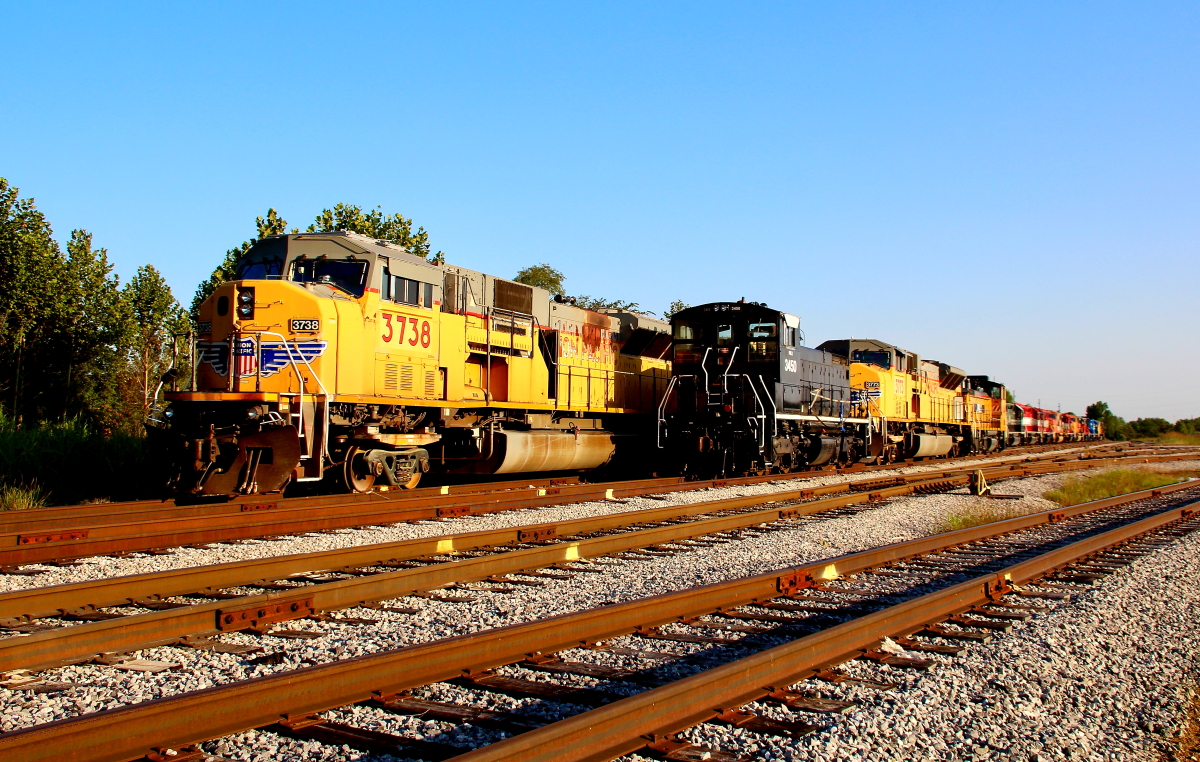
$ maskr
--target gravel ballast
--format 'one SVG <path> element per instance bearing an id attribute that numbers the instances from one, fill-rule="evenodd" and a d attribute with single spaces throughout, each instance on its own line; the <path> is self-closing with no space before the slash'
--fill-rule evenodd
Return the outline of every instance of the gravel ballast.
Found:
<path id="1" fill-rule="evenodd" d="M 978 753 L 961 719 L 1017 706 L 1026 730 L 1038 719 L 1041 748 L 1030 751 L 1051 758 L 1079 732 L 1091 746 L 1122 758 L 1137 758 L 1170 722 L 1152 718 L 1139 735 L 1120 729 L 1112 738 L 1131 745 L 1108 749 L 1100 727 L 1092 727 L 1084 710 L 1069 727 L 1054 712 L 1077 701 L 1102 710 L 1086 691 L 1100 686 L 1133 686 L 1140 658 L 1153 660 L 1155 680 L 1139 684 L 1160 701 L 1163 712 L 1173 711 L 1180 699 L 1167 697 L 1190 672 L 1191 664 L 1163 656 L 1173 651 L 1156 646 L 1144 655 L 1116 635 L 1094 633 L 1087 622 L 1120 629 L 1146 641 L 1138 628 L 1165 628 L 1191 610 L 1191 631 L 1180 630 L 1185 655 L 1194 651 L 1195 582 L 1163 576 L 1171 592 L 1141 600 L 1132 594 L 1156 591 L 1149 581 L 1171 550 L 1137 562 L 1074 602 L 1019 627 L 990 645 L 976 646 L 924 676 L 900 675 L 911 686 L 894 695 L 872 694 L 858 711 L 830 722 L 830 729 L 814 738 L 784 741 L 748 734 L 759 747 L 751 753 L 785 759 L 965 758 Z M 180 668 L 155 674 L 128 673 L 97 665 L 66 667 L 41 673 L 48 680 L 82 684 L 59 693 L 35 694 L 6 690 L 0 693 L 4 731 L 167 695 L 458 634 L 742 576 L 930 534 L 948 514 L 984 500 L 966 495 L 951 494 L 899 499 L 846 516 L 804 522 L 787 531 L 772 532 L 682 554 L 611 566 L 605 576 L 586 574 L 536 587 L 516 587 L 509 593 L 478 593 L 474 603 L 449 603 L 406 597 L 388 604 L 420 608 L 413 616 L 355 608 L 339 614 L 380 620 L 370 626 L 304 621 L 287 626 L 326 633 L 317 640 L 293 640 L 237 634 L 223 636 L 224 642 L 256 644 L 282 656 L 281 664 L 249 665 L 247 657 L 173 648 L 146 649 L 137 656 L 180 664 Z M 663 500 L 634 499 L 626 503 L 592 503 L 379 529 L 349 530 L 333 535 L 230 546 L 163 557 L 93 560 L 78 567 L 53 570 L 76 578 L 16 578 L 21 587 L 284 553 L 290 553 L 663 506 Z M 273 758 L 361 759 L 364 753 L 251 731 L 210 750 L 233 759 Z M 329 715 L 365 727 L 419 737 L 451 733 L 445 740 L 481 742 L 495 738 L 495 730 L 462 729 L 365 707 L 352 707 Z M 873 732 L 900 744 L 911 735 L 934 737 L 920 713 L 944 710 L 954 743 L 945 739 L 945 757 L 937 746 L 890 746 L 891 752 L 876 754 Z M 1061 484 L 1064 475 L 1006 481 L 997 491 L 1025 494 L 1021 510 L 1046 510 L 1054 505 L 1036 496 Z M 684 503 L 743 494 L 766 494 L 799 487 L 796 482 L 670 494 L 668 500 Z M 1024 644 L 1025 657 L 995 655 L 1009 644 L 1040 631 L 1055 650 Z M 991 685 L 988 678 L 1028 687 L 1031 676 L 1054 675 L 1037 685 L 1036 701 Z M 976 745 L 1004 758 L 999 743 L 1017 749 L 1009 734 L 989 733 Z M 1051 623 L 1095 607 L 1094 618 L 1070 625 L 1057 640 Z M 450 700 L 480 694 L 452 686 L 434 686 L 429 697 Z M 725 734 L 719 747 L 739 750 L 732 737 L 744 733 L 706 725 L 692 732 Z M 533 702 L 488 695 L 498 708 L 528 710 Z M 1105 595 L 1139 574 L 1147 577 L 1111 602 Z M 1191 548 L 1191 569 L 1199 568 L 1195 537 L 1176 544 Z M 1010 671 L 981 673 L 984 687 L 969 688 L 971 677 L 984 668 Z M 847 477 L 818 477 L 802 485 L 834 483 Z M 932 689 L 940 700 L 908 697 Z M 1196 469 L 1195 461 L 1156 468 Z M 206 558 L 189 562 L 181 556 L 195 552 Z M 1107 699 L 1137 701 L 1132 692 Z M 945 683 L 958 693 L 927 688 Z M 1138 707 L 1115 712 L 1133 718 Z M 965 670 L 961 686 L 954 670 Z M 1008 672 L 1024 676 L 1018 684 Z M 962 744 L 953 736 L 966 731 Z"/>
<path id="2" fill-rule="evenodd" d="M 0 592 L 36 587 L 43 587 L 183 568 L 308 552 L 314 552 L 420 538 L 598 516 L 650 508 L 660 508 L 670 503 L 684 504 L 728 498 L 737 495 L 770 495 L 785 491 L 857 481 L 871 481 L 895 475 L 944 470 L 948 467 L 962 467 L 957 464 L 933 463 L 874 473 L 833 475 L 799 475 L 797 479 L 762 484 L 666 493 L 663 500 L 639 497 L 618 501 L 592 501 L 553 506 L 387 526 L 336 530 L 326 534 L 261 541 L 251 540 L 236 544 L 219 544 L 209 548 L 177 548 L 169 555 L 136 554 L 123 558 L 100 556 L 81 559 L 66 566 L 32 564 L 25 568 L 41 569 L 44 573 L 34 576 L 0 575 Z M 975 460 L 970 465 L 983 467 L 1005 458 Z M 1070 455 L 1075 450 L 1065 450 L 1061 454 Z"/>

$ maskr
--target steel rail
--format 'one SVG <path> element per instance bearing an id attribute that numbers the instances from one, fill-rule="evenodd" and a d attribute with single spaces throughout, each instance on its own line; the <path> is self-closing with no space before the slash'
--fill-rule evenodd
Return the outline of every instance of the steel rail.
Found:
<path id="1" fill-rule="evenodd" d="M 14 531 L 11 527 L 0 529 L 0 567 L 12 567 L 101 555 L 344 528 L 548 506 L 576 501 L 625 498 L 648 494 L 775 481 L 797 477 L 789 474 L 698 482 L 632 482 L 631 486 L 579 485 L 458 497 L 447 503 L 412 505 L 406 501 L 357 502 L 345 510 L 331 513 L 330 506 L 314 507 L 272 503 L 263 505 L 264 510 L 249 510 L 230 515 L 137 520 L 109 524 L 64 526 L 57 523 L 24 531 Z M 1171 460 L 1179 455 L 1143 457 L 1125 456 L 1123 462 L 1154 462 L 1155 457 Z M 868 471 L 876 467 L 866 467 L 854 470 Z"/>
<path id="2" fill-rule="evenodd" d="M 467 550 L 520 543 L 530 539 L 595 531 L 633 524 L 668 520 L 718 510 L 738 509 L 754 505 L 805 499 L 846 492 L 873 491 L 898 484 L 937 481 L 983 469 L 986 477 L 994 480 L 1015 472 L 998 465 L 980 469 L 958 469 L 895 476 L 884 480 L 867 479 L 770 494 L 640 510 L 564 522 L 546 522 L 503 529 L 479 531 L 208 565 L 44 587 L 34 587 L 0 593 L 0 622 L 30 619 L 197 592 L 282 579 L 290 575 L 354 568 L 375 564 L 402 561 L 452 550 Z M 1019 475 L 1026 475 L 1029 467 L 1021 467 Z M 1095 467 L 1095 461 L 1077 461 Z M 1031 468 L 1045 468 L 1039 463 Z"/>
<path id="3" fill-rule="evenodd" d="M 762 698 L 779 689 L 813 676 L 820 670 L 853 659 L 878 646 L 882 638 L 908 636 L 949 617 L 998 600 L 1019 586 L 1041 578 L 1064 566 L 1170 526 L 1192 515 L 1194 506 L 1167 511 L 1063 547 L 1006 568 L 872 613 L 790 642 L 705 671 L 452 758 L 452 762 L 602 762 L 647 747 L 650 739 L 666 737 Z"/>
<path id="4" fill-rule="evenodd" d="M 456 505 L 462 497 L 495 494 L 501 497 L 512 497 L 514 492 L 537 495 L 570 493 L 572 489 L 590 493 L 600 488 L 619 490 L 631 488 L 696 489 L 715 484 L 724 486 L 750 484 L 781 480 L 815 478 L 832 473 L 841 474 L 908 467 L 907 463 L 878 466 L 857 465 L 833 471 L 819 470 L 811 472 L 740 477 L 702 481 L 690 481 L 677 477 L 617 481 L 598 483 L 580 483 L 577 477 L 483 483 L 359 494 L 342 494 L 287 498 L 276 496 L 250 496 L 228 501 L 182 504 L 163 501 L 143 501 L 82 506 L 58 506 L 0 514 L 0 534 L 51 532 L 106 523 L 126 524 L 132 521 L 237 515 L 254 511 L 275 509 L 283 505 L 293 508 L 327 509 L 352 508 L 364 503 L 391 502 L 417 506 Z M 1059 450 L 1024 457 L 1030 461 L 1058 457 Z M 1101 448 L 1085 448 L 1085 454 Z"/>
<path id="5" fill-rule="evenodd" d="M 107 518 L 127 519 L 132 516 L 151 518 L 187 515 L 217 515 L 243 512 L 243 507 L 273 502 L 285 502 L 292 505 L 339 506 L 372 500 L 421 500 L 427 498 L 445 498 L 450 495 L 460 496 L 520 489 L 561 487 L 580 483 L 579 477 L 571 476 L 463 484 L 369 493 L 349 493 L 287 497 L 275 494 L 239 496 L 228 500 L 212 499 L 194 501 L 170 499 L 130 501 L 68 506 L 50 506 L 23 511 L 21 516 L 7 515 L 0 517 L 0 527 L 7 528 L 17 522 L 40 522 L 73 521 L 85 518 L 89 521 L 101 521 Z"/>
<path id="6" fill-rule="evenodd" d="M 568 536 L 643 523 L 664 521 L 724 510 L 735 510 L 753 505 L 806 499 L 828 494 L 862 492 L 863 482 L 849 482 L 784 492 L 631 511 L 587 518 L 516 526 L 507 528 L 435 536 L 322 551 L 261 558 L 44 587 L 34 587 L 0 593 L 0 622 L 24 621 L 87 608 L 92 610 L 134 602 L 276 580 L 303 573 L 318 573 L 400 561 L 446 553 L 517 544 L 534 539 Z M 933 476 L 923 474 L 894 477 L 906 484 L 941 480 L 958 473 Z"/>
<path id="7" fill-rule="evenodd" d="M 0 639 L 0 670 L 42 669 L 94 658 L 104 654 L 126 652 L 229 631 L 254 628 L 324 612 L 439 589 L 457 583 L 475 581 L 692 538 L 914 492 L 921 483 L 867 493 L 849 494 L 794 506 L 731 515 L 601 537 L 510 551 L 295 588 L 81 624 L 24 636 Z M 564 536 L 621 525 L 621 519 L 612 516 L 546 525 L 546 529 L 562 529 Z M 434 537 L 405 543 L 416 555 L 451 554 L 458 544 L 452 539 Z M 693 515 L 763 502 L 761 497 L 688 506 Z M 477 532 L 474 541 L 512 542 L 519 532 L 513 529 Z M 679 516 L 680 509 L 657 509 L 654 513 Z M 951 479 L 957 487 L 968 483 L 968 476 Z M 221 621 L 235 612 L 238 618 L 228 623 Z"/>
<path id="8" fill-rule="evenodd" d="M 796 505 L 776 507 L 603 536 L 505 552 L 312 585 L 81 624 L 24 636 L 0 639 L 0 670 L 42 669 L 83 660 L 237 630 L 250 629 L 330 611 L 443 588 L 456 583 L 476 581 L 749 527 L 881 499 L 917 493 L 931 482 L 927 481 L 844 495 Z M 565 537 L 629 524 L 629 513 L 523 528 L 473 532 L 471 542 L 496 545 L 520 539 L 521 530 L 540 538 Z M 764 502 L 761 496 L 635 512 L 639 522 L 746 508 Z M 404 542 L 419 555 L 452 553 L 456 549 L 455 538 L 436 537 Z M 963 486 L 969 482 L 969 475 L 936 480 L 942 486 Z M 1161 494 L 1195 486 L 1187 482 L 1159 489 Z"/>
<path id="9" fill-rule="evenodd" d="M 836 557 L 783 570 L 421 644 L 207 689 L 24 729 L 0 735 L 0 756 L 7 762 L 53 759 L 65 762 L 121 762 L 170 749 L 356 703 L 393 696 L 405 690 L 520 661 L 530 654 L 555 652 L 671 622 L 793 594 L 804 587 L 874 567 L 1050 523 L 1155 495 L 1150 490 L 1111 499 L 1017 518 Z M 933 612 L 919 607 L 904 610 L 908 618 L 887 622 L 892 633 L 916 631 L 934 619 Z M 1156 514 L 1159 525 L 1178 519 L 1191 508 L 1175 508 Z M 1035 568 L 1026 561 L 1012 580 L 1020 584 Z M 964 601 L 979 594 L 972 586 L 952 608 L 968 608 Z M 1055 550 L 1054 558 L 1064 564 L 1066 556 Z M 1094 537 L 1086 547 L 1104 547 Z M 998 575 L 987 575 L 988 583 L 997 584 Z M 755 690 L 770 684 L 757 681 Z"/>

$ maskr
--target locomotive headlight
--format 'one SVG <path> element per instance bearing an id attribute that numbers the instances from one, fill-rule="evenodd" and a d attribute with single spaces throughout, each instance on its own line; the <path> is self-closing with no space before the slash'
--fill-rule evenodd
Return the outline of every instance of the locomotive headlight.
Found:
<path id="1" fill-rule="evenodd" d="M 240 318 L 250 318 L 254 316 L 255 298 L 255 293 L 254 288 L 239 288 L 237 295 L 237 313 Z"/>

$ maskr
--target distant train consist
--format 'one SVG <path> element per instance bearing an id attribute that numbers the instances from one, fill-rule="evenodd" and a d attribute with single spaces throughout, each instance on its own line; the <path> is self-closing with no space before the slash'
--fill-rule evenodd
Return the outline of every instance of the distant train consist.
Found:
<path id="1" fill-rule="evenodd" d="M 1095 440 L 1103 437 L 1098 422 L 1008 402 L 1004 385 L 874 339 L 828 340 L 814 349 L 800 346 L 799 318 L 754 302 L 702 304 L 676 313 L 671 319 L 674 350 L 672 382 L 659 408 L 658 445 L 683 471 L 700 475 L 787 472 L 795 468 L 861 462 L 886 463 L 898 460 L 997 451 L 1012 445 Z"/>
<path id="2" fill-rule="evenodd" d="M 1095 422 L 1007 403 L 1004 386 L 875 340 L 828 341 L 813 350 L 799 345 L 799 318 L 753 303 L 716 303 L 683 310 L 668 323 L 626 310 L 587 310 L 541 289 L 449 264 L 433 264 L 394 245 L 350 232 L 277 235 L 260 240 L 239 260 L 236 280 L 222 284 L 200 307 L 196 329 L 178 349 L 176 367 L 164 377 L 169 405 L 147 424 L 168 464 L 167 482 L 174 493 L 211 496 L 282 492 L 289 484 L 324 481 L 352 491 L 415 487 L 425 473 L 480 474 L 593 470 L 626 460 L 645 470 L 708 474 L 750 473 L 862 461 L 881 462 L 998 450 L 1010 445 L 1100 438 Z"/>

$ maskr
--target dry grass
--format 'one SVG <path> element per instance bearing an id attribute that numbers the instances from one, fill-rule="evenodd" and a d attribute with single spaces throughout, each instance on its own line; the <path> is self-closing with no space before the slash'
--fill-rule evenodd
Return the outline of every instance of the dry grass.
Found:
<path id="1" fill-rule="evenodd" d="M 1085 477 L 1074 477 L 1067 479 L 1060 488 L 1045 493 L 1042 497 L 1064 506 L 1069 506 L 1163 486 L 1179 482 L 1182 477 L 1177 474 L 1171 474 L 1142 469 L 1115 469 L 1103 473 Z"/>
<path id="2" fill-rule="evenodd" d="M 969 506 L 961 510 L 948 513 L 939 526 L 937 533 L 950 532 L 1027 515 L 1030 511 L 1018 506 L 996 502 L 988 501 L 978 504 Z M 987 500 L 985 497 L 979 500 Z"/>
<path id="3" fill-rule="evenodd" d="M 11 511 L 45 507 L 47 496 L 36 484 L 29 486 L 23 486 L 7 484 L 0 486 L 0 511 Z"/>
<path id="4" fill-rule="evenodd" d="M 1193 691 L 1186 715 L 1180 728 L 1167 739 L 1167 746 L 1160 758 L 1161 762 L 1200 762 L 1200 692 Z"/>
<path id="5" fill-rule="evenodd" d="M 1200 434 L 1187 434 L 1171 431 L 1173 432 L 1166 432 L 1161 436 L 1144 440 L 1152 444 L 1167 445 L 1185 445 L 1200 446 Z"/>

